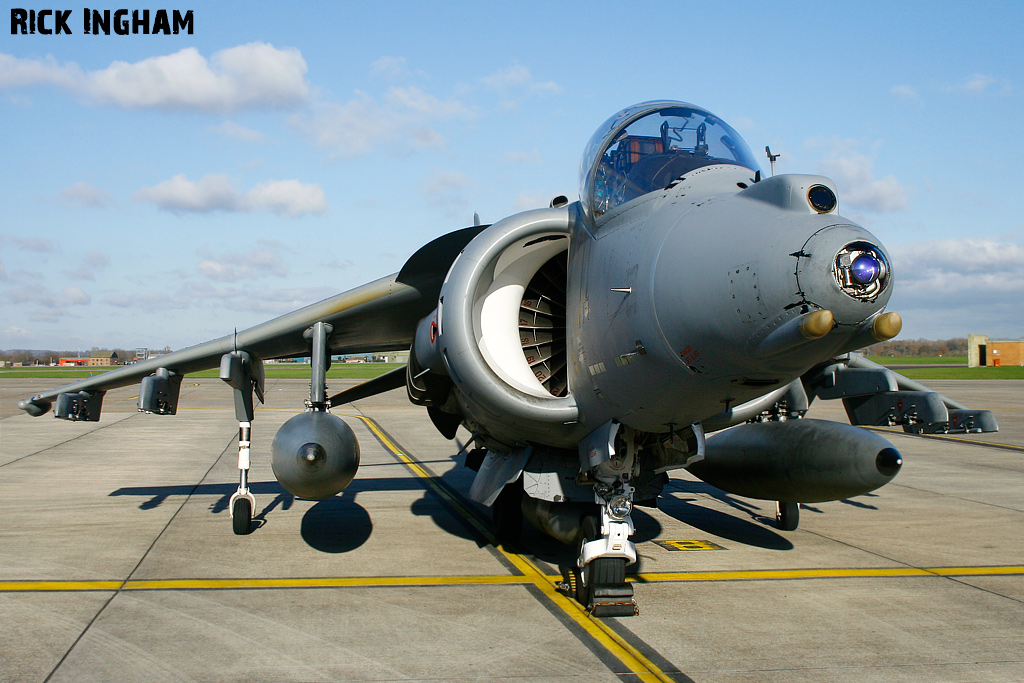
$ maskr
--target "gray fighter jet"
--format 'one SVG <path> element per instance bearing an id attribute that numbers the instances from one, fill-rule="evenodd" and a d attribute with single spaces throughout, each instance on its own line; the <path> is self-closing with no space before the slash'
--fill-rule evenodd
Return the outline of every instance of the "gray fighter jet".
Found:
<path id="1" fill-rule="evenodd" d="M 705 109 L 677 101 L 654 101 L 629 107 L 609 118 L 592 137 L 582 158 L 579 201 L 556 197 L 549 206 L 447 234 L 422 247 L 394 274 L 244 331 L 34 396 L 18 404 L 31 415 L 97 421 L 105 391 L 141 381 L 138 409 L 151 414 L 174 415 L 184 374 L 216 366 L 233 390 L 239 429 L 239 487 L 229 503 L 235 534 L 250 533 L 254 500 L 247 483 L 254 398 L 263 401 L 263 359 L 310 356 L 313 374 L 307 410 L 284 423 L 273 441 L 273 472 L 283 487 L 301 498 L 324 499 L 342 491 L 356 475 L 360 449 L 351 430 L 330 408 L 402 386 L 447 439 L 463 426 L 473 437 L 465 464 L 478 472 L 468 496 L 493 508 L 498 537 L 515 537 L 524 520 L 579 550 L 566 588 L 596 615 L 628 615 L 637 610 L 625 568 L 636 560 L 631 512 L 634 505 L 654 505 L 672 469 L 681 468 L 730 493 L 778 502 L 778 527 L 796 529 L 800 504 L 852 497 L 884 485 L 900 471 L 901 456 L 884 437 L 853 425 L 900 425 L 912 432 L 994 431 L 998 427 L 990 411 L 972 410 L 850 352 L 899 333 L 900 315 L 883 311 L 894 286 L 891 257 L 875 236 L 839 214 L 836 188 L 828 178 L 808 175 L 762 177 L 752 153 L 734 129 Z M 332 354 L 412 349 L 407 366 L 329 398 L 324 380 Z M 842 399 L 852 425 L 803 418 L 813 399 Z"/>

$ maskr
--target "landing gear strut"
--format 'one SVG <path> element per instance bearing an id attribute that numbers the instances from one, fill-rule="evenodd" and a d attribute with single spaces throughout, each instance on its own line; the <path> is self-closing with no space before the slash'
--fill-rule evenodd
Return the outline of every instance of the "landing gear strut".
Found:
<path id="1" fill-rule="evenodd" d="M 629 481 L 639 472 L 636 456 L 636 446 L 632 431 L 615 421 L 609 421 L 593 432 L 580 445 L 581 473 L 594 482 L 594 499 L 599 512 L 582 517 L 578 545 L 578 556 L 573 574 L 577 599 L 594 616 L 632 616 L 639 611 L 633 596 L 633 586 L 625 581 L 625 567 L 637 561 L 636 547 L 628 538 L 635 532 L 631 518 L 634 490 Z"/>
<path id="2" fill-rule="evenodd" d="M 252 516 L 255 505 L 255 500 L 248 487 L 248 473 L 250 466 L 251 422 L 239 422 L 239 449 L 238 466 L 240 474 L 239 487 L 229 500 L 229 507 L 233 530 L 236 535 L 246 535 L 252 533 Z"/>
<path id="3" fill-rule="evenodd" d="M 235 414 L 239 424 L 238 451 L 239 487 L 229 500 L 229 511 L 231 516 L 233 532 L 237 535 L 246 535 L 252 533 L 252 518 L 256 500 L 248 488 L 248 474 L 250 466 L 251 424 L 254 418 L 254 396 L 263 403 L 264 376 L 262 360 L 248 352 L 236 350 L 221 357 L 220 378 L 234 389 Z"/>

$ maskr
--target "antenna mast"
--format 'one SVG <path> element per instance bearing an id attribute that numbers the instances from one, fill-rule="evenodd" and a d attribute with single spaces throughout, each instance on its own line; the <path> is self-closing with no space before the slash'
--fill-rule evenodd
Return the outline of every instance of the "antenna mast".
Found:
<path id="1" fill-rule="evenodd" d="M 775 160 L 781 156 L 781 154 L 777 154 L 773 155 L 770 150 L 769 146 L 765 147 L 766 154 L 770 162 L 772 176 L 776 175 L 775 174 Z"/>

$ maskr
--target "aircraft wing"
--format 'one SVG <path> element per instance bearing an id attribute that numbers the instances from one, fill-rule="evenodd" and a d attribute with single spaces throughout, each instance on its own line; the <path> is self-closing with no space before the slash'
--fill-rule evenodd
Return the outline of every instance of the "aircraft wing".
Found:
<path id="1" fill-rule="evenodd" d="M 323 322 L 334 328 L 328 341 L 331 354 L 359 352 L 406 350 L 411 344 L 417 322 L 436 307 L 439 289 L 450 265 L 462 248 L 486 226 L 475 226 L 444 235 L 421 248 L 410 258 L 399 272 L 313 304 L 251 328 L 165 355 L 75 382 L 20 401 L 18 406 L 35 417 L 46 413 L 54 401 L 58 402 L 57 416 L 71 419 L 98 420 L 103 393 L 109 390 L 138 383 L 151 376 L 176 377 L 179 384 L 182 375 L 220 366 L 222 378 L 232 383 L 230 364 L 224 365 L 224 357 L 233 354 L 244 361 L 246 377 L 261 402 L 263 386 L 262 360 L 310 355 L 310 342 L 306 332 L 316 323 Z M 68 408 L 61 410 L 61 395 L 71 396 Z M 241 380 L 235 377 L 233 387 L 241 389 Z M 166 412 L 173 414 L 176 406 L 172 405 Z"/>

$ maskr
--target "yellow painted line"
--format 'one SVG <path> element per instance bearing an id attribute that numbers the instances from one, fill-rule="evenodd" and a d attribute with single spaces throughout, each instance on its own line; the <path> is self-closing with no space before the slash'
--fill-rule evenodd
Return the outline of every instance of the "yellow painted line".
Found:
<path id="1" fill-rule="evenodd" d="M 990 442 L 973 439 L 967 439 L 949 435 L 937 434 L 924 434 L 923 436 L 929 437 L 961 443 L 965 443 L 986 446 L 995 446 L 1002 448 L 1024 451 L 1024 446 L 1009 444 L 998 442 Z"/>
<path id="2" fill-rule="evenodd" d="M 838 578 L 934 577 L 939 576 L 968 576 L 1024 575 L 1024 566 L 980 566 L 976 567 L 914 568 L 910 567 L 886 568 L 846 569 L 771 570 L 692 572 L 639 574 L 635 578 L 635 582 L 729 581 Z"/>
<path id="3" fill-rule="evenodd" d="M 1020 575 L 1024 574 L 1024 566 L 994 566 L 992 567 L 957 567 L 937 568 L 929 569 L 930 572 L 943 576 L 987 576 L 1010 575 Z"/>
<path id="4" fill-rule="evenodd" d="M 639 651 L 603 622 L 586 612 L 582 606 L 556 589 L 555 577 L 546 576 L 534 563 L 524 556 L 507 550 L 497 542 L 487 525 L 480 520 L 476 513 L 465 506 L 444 487 L 437 483 L 430 474 L 394 444 L 388 436 L 370 419 L 364 416 L 353 416 L 363 421 L 367 426 L 388 449 L 405 464 L 433 490 L 451 505 L 491 543 L 517 569 L 552 602 L 573 621 L 642 681 L 659 681 L 671 683 L 672 679 Z"/>
<path id="5" fill-rule="evenodd" d="M 56 591 L 118 591 L 125 583 L 121 581 L 0 581 L 0 592 L 9 591 L 33 591 L 37 592 Z"/>
<path id="6" fill-rule="evenodd" d="M 958 436 L 945 434 L 917 434 L 905 432 L 898 427 L 865 426 L 865 428 L 882 433 L 895 434 L 915 437 L 919 437 L 939 439 L 959 443 L 964 443 L 983 446 L 996 447 L 1003 449 L 1007 449 L 1024 451 L 1024 446 L 993 441 L 983 441 L 975 439 L 962 438 Z"/>
<path id="7" fill-rule="evenodd" d="M 936 573 L 925 569 L 907 567 L 903 568 L 841 569 L 775 570 L 693 572 L 643 574 L 636 576 L 637 582 L 724 581 L 836 578 L 930 576 L 935 576 Z"/>
<path id="8" fill-rule="evenodd" d="M 415 587 L 445 585 L 523 584 L 527 583 L 522 577 L 506 576 L 422 576 L 418 577 L 346 577 L 324 578 L 231 579 L 132 580 L 125 583 L 124 590 L 176 590 L 199 589 L 253 589 L 321 588 L 344 587 L 385 587 L 396 586 Z"/>
<path id="9" fill-rule="evenodd" d="M 506 558 L 523 572 L 522 576 L 505 575 L 491 576 L 332 577 L 311 578 L 187 579 L 108 581 L 0 581 L 0 592 L 64 592 L 87 591 L 220 589 L 268 589 L 401 586 L 412 587 L 459 585 L 537 585 L 543 590 L 547 587 L 553 588 L 562 577 L 544 574 L 525 557 L 499 548 Z M 960 567 L 773 570 L 648 573 L 627 577 L 629 581 L 640 583 L 699 581 L 707 582 L 785 580 L 790 579 L 937 577 L 974 576 L 1024 576 L 1024 566 L 970 566 Z M 585 614 L 575 602 L 555 590 L 549 597 L 565 601 L 577 612 Z"/>

